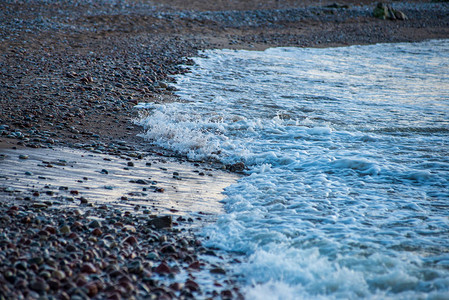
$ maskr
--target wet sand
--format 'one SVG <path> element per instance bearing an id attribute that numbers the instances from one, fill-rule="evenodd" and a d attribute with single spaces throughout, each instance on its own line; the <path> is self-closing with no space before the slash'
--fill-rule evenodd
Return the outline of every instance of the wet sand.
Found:
<path id="1" fill-rule="evenodd" d="M 25 202 L 50 203 L 71 207 L 79 207 L 80 204 L 94 206 L 107 204 L 128 211 L 145 212 L 145 214 L 169 214 L 175 217 L 194 217 L 203 219 L 223 212 L 219 202 L 223 197 L 222 190 L 237 180 L 238 176 L 231 173 L 209 168 L 204 165 L 194 164 L 168 158 L 156 157 L 134 158 L 114 156 L 67 148 L 56 148 L 54 149 L 10 149 L 1 151 L 2 159 L 0 163 L 2 170 L 0 184 L 8 193 L 3 197 L 7 202 L 21 204 Z M 38 196 L 33 195 L 37 192 Z"/>

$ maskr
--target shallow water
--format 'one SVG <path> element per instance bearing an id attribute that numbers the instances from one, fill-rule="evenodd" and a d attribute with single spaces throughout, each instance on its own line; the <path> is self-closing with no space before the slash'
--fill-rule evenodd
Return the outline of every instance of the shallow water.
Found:
<path id="1" fill-rule="evenodd" d="M 205 58 L 195 58 L 196 65 L 190 73 L 176 78 L 178 91 L 185 103 L 140 105 L 150 111 L 151 116 L 139 121 L 147 130 L 145 136 L 153 143 L 195 159 L 212 158 L 228 163 L 243 161 L 248 167 L 248 175 L 226 189 L 225 213 L 214 225 L 203 230 L 208 245 L 244 256 L 244 263 L 233 270 L 241 276 L 249 299 L 270 299 L 359 298 L 404 299 L 449 298 L 449 39 L 411 44 L 385 44 L 322 49 L 282 48 L 269 49 L 263 52 L 221 50 L 205 52 Z"/>

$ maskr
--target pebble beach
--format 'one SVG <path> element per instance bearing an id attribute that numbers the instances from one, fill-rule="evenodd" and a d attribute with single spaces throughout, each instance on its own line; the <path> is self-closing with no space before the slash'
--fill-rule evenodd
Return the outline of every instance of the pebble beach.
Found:
<path id="1" fill-rule="evenodd" d="M 0 5 L 0 299 L 244 299 L 236 277 L 230 272 L 220 251 L 204 247 L 195 233 L 197 228 L 214 220 L 223 210 L 220 203 L 222 190 L 237 180 L 246 166 L 222 165 L 212 161 L 189 161 L 181 155 L 158 148 L 139 136 L 143 129 L 134 123 L 138 113 L 135 107 L 138 103 L 162 103 L 182 101 L 174 95 L 173 76 L 188 72 L 192 57 L 207 49 L 236 49 L 259 50 L 277 46 L 324 47 L 387 42 L 409 42 L 449 37 L 449 10 L 446 2 L 417 1 L 392 3 L 389 11 L 399 11 L 401 18 L 390 19 L 373 15 L 378 2 L 345 0 L 338 3 L 330 1 L 214 1 L 88 1 L 2 1 Z"/>

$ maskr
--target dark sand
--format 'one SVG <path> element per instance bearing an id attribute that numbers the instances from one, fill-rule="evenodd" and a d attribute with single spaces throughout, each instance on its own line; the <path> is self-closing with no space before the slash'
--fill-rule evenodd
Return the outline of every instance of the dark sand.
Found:
<path id="1" fill-rule="evenodd" d="M 133 106 L 139 102 L 177 101 L 170 86 L 171 76 L 188 71 L 180 64 L 190 64 L 188 57 L 197 55 L 199 50 L 217 48 L 261 50 L 276 46 L 323 47 L 386 42 L 409 42 L 449 37 L 449 3 L 427 1 L 393 2 L 392 6 L 405 14 L 409 20 L 381 20 L 371 16 L 376 3 L 372 1 L 306 1 L 284 0 L 185 1 L 179 0 L 141 1 L 0 1 L 0 148 L 7 149 L 0 153 L 0 299 L 51 297 L 64 299 L 179 298 L 238 298 L 241 294 L 233 275 L 226 272 L 226 261 L 215 251 L 203 248 L 191 230 L 193 224 L 201 224 L 208 215 L 219 211 L 219 190 L 234 179 L 233 175 L 215 171 L 205 162 L 196 165 L 169 162 L 171 167 L 164 166 L 168 156 L 177 156 L 157 148 L 135 136 L 140 130 L 130 122 L 135 113 Z M 204 272 L 211 275 L 211 287 L 202 286 L 200 278 Z M 209 263 L 198 254 L 219 255 L 215 264 Z M 170 215 L 174 224 L 158 223 L 157 217 Z M 201 191 L 199 195 L 182 202 L 191 191 Z M 110 174 L 101 173 L 102 169 L 111 170 Z M 213 184 L 214 193 L 208 193 Z M 91 223 L 98 218 L 100 224 Z"/>

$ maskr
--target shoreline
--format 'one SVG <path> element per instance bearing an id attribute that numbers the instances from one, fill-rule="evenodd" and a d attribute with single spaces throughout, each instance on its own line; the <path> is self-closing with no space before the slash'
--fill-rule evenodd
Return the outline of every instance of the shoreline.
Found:
<path id="1" fill-rule="evenodd" d="M 196 219 L 190 212 L 182 215 L 177 203 L 160 211 L 141 208 L 145 205 L 137 201 L 130 205 L 121 206 L 119 202 L 100 201 L 111 197 L 130 202 L 132 195 L 125 195 L 131 185 L 142 188 L 136 181 L 140 179 L 151 187 L 148 177 L 178 176 L 170 168 L 160 171 L 145 165 L 136 167 L 146 161 L 165 161 L 170 156 L 182 164 L 185 160 L 174 154 L 155 147 L 136 136 L 142 129 L 132 123 L 137 103 L 178 101 L 170 84 L 173 80 L 172 76 L 189 71 L 180 65 L 190 65 L 192 57 L 207 49 L 231 49 L 262 50 L 276 46 L 326 47 L 393 42 L 412 42 L 449 37 L 449 4 L 418 1 L 391 4 L 407 15 L 408 20 L 379 20 L 371 15 L 377 2 L 344 0 L 336 4 L 331 1 L 242 1 L 225 2 L 167 0 L 153 1 L 102 1 L 93 4 L 88 1 L 29 1 L 23 5 L 8 1 L 0 3 L 0 17 L 5 20 L 0 30 L 0 166 L 6 166 L 0 174 L 0 208 L 2 212 L 0 250 L 2 257 L 0 284 L 0 297 L 25 296 L 53 295 L 65 298 L 75 295 L 82 297 L 120 299 L 131 295 L 138 299 L 150 295 L 167 298 L 196 297 L 234 299 L 243 297 L 233 275 L 226 273 L 226 262 L 216 250 L 203 248 L 191 228 L 189 218 Z M 93 160 L 71 165 L 80 172 L 77 184 L 87 189 L 83 190 L 73 187 L 60 190 L 45 178 L 53 176 L 68 179 L 60 169 L 70 168 L 70 161 L 80 160 L 80 152 L 99 156 L 106 167 L 93 167 Z M 131 172 L 139 168 L 139 179 L 121 174 L 126 181 L 118 188 L 120 195 L 110 195 L 112 184 L 102 183 L 102 193 L 94 183 L 102 180 L 101 168 Z M 46 159 L 42 153 L 31 163 L 33 155 L 62 147 L 78 151 L 75 156 L 56 149 L 63 161 Z M 198 173 L 209 173 L 218 178 L 218 167 L 210 162 L 197 162 Z M 214 183 L 185 177 L 186 189 L 204 185 L 204 192 Z M 175 225 L 157 228 L 152 220 L 171 214 Z M 213 288 L 205 288 L 200 284 L 201 271 L 214 279 Z M 216 256 L 219 262 L 213 264 L 201 258 L 199 254 Z M 51 169 L 52 175 L 39 174 L 39 168 Z M 234 174 L 223 172 L 225 178 L 236 178 Z M 28 181 L 32 176 L 43 177 L 35 182 Z M 88 255 L 84 246 L 94 249 Z M 200 198 L 186 203 L 187 208 Z M 64 258 L 56 255 L 58 251 L 64 253 Z M 92 224 L 99 217 L 101 224 Z M 20 182 L 15 188 L 11 181 Z M 8 161 L 12 155 L 16 161 Z M 196 225 L 202 220 L 193 220 Z"/>
<path id="2" fill-rule="evenodd" d="M 56 147 L 52 149 L 9 149 L 0 150 L 2 171 L 0 181 L 9 194 L 4 195 L 5 200 L 13 204 L 28 204 L 32 202 L 54 204 L 63 207 L 93 207 L 104 205 L 145 214 L 169 214 L 176 218 L 195 217 L 199 220 L 212 218 L 224 212 L 219 202 L 223 199 L 222 190 L 236 181 L 240 177 L 235 174 L 178 159 L 156 156 L 120 157 L 76 149 Z M 33 195 L 38 190 L 39 195 Z"/>
<path id="3" fill-rule="evenodd" d="M 236 180 L 238 176 L 203 166 L 161 157 L 120 157 L 67 148 L 41 149 L 22 149 L 0 150 L 0 192 L 2 199 L 0 206 L 1 215 L 0 222 L 0 299 L 38 298 L 46 295 L 68 300 L 73 297 L 101 299 L 144 298 L 153 295 L 158 298 L 241 297 L 231 274 L 226 274 L 227 261 L 219 251 L 205 248 L 196 236 L 198 229 L 214 221 L 222 209 L 219 202 L 223 197 L 221 190 Z"/>

